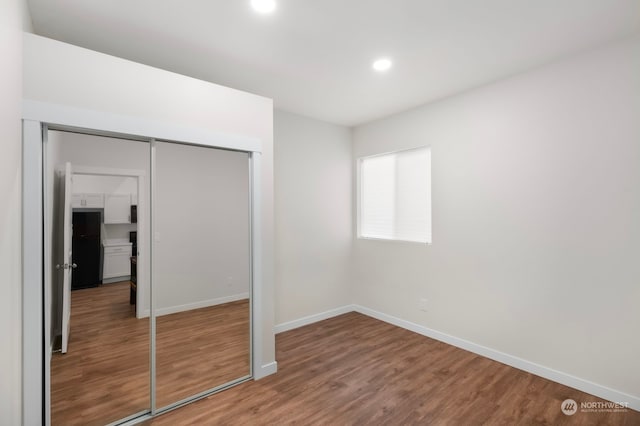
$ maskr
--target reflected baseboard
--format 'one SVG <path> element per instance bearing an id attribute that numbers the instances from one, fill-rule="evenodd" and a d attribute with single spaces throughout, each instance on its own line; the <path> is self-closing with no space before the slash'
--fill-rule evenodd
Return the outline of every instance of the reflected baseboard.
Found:
<path id="1" fill-rule="evenodd" d="M 123 276 L 107 278 L 103 278 L 101 282 L 101 284 L 108 284 L 119 283 L 125 281 L 130 281 L 132 276 L 128 275 L 127 276 Z"/>
<path id="2" fill-rule="evenodd" d="M 247 292 L 218 298 L 200 301 L 197 302 L 161 308 L 156 309 L 156 316 L 160 316 L 209 307 L 223 304 L 248 299 L 250 294 Z M 149 310 L 147 309 L 143 311 L 143 315 L 141 318 L 149 317 Z"/>

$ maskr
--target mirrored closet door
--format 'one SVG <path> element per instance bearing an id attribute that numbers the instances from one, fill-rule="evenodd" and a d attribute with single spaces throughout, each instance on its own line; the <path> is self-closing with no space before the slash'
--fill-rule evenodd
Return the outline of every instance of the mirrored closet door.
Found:
<path id="1" fill-rule="evenodd" d="M 45 418 L 53 425 L 97 425 L 116 424 L 157 414 L 251 378 L 251 216 L 250 157 L 248 153 L 184 144 L 91 135 L 83 132 L 48 130 L 44 139 L 45 243 Z"/>
<path id="2" fill-rule="evenodd" d="M 249 158 L 247 153 L 162 142 L 155 143 L 153 242 L 153 291 L 156 327 L 156 407 L 166 407 L 207 391 L 250 376 L 250 310 L 251 276 L 250 271 Z"/>

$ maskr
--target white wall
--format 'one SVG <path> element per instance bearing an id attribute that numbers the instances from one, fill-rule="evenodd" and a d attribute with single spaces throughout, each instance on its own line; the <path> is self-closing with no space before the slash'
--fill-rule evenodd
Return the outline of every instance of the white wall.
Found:
<path id="1" fill-rule="evenodd" d="M 153 216 L 155 223 L 154 251 L 156 263 L 154 269 L 154 291 L 158 315 L 208 306 L 248 298 L 250 289 L 249 184 L 248 154 L 237 152 L 165 143 L 156 143 L 156 198 Z"/>
<path id="2" fill-rule="evenodd" d="M 114 138 L 59 131 L 48 131 L 49 152 L 55 152 L 55 165 L 59 170 L 68 161 L 74 166 L 84 166 L 88 167 L 135 170 L 142 170 L 148 178 L 150 173 L 149 169 L 150 161 L 150 149 L 148 143 Z M 100 189 L 111 189 L 116 187 L 116 182 L 121 182 L 123 177 L 91 176 L 75 175 L 73 192 L 91 192 L 95 180 L 100 179 Z M 132 188 L 137 192 L 137 184 Z M 145 194 L 148 202 L 149 194 Z"/>
<path id="3" fill-rule="evenodd" d="M 433 211 L 433 245 L 361 240 L 355 242 L 355 302 L 366 307 L 443 332 L 640 398 L 640 306 L 640 114 L 640 38 L 575 57 L 448 99 L 354 129 L 354 157 L 427 144 L 432 147 Z M 428 298 L 428 312 L 418 311 L 418 298 Z"/>
<path id="4" fill-rule="evenodd" d="M 273 333 L 273 238 L 273 129 L 272 100 L 124 60 L 30 34 L 24 34 L 24 98 L 172 123 L 179 125 L 202 128 L 224 133 L 237 134 L 260 139 L 263 146 L 262 165 L 262 192 L 263 286 L 261 347 L 256 348 L 265 365 L 275 360 L 275 341 Z"/>
<path id="5" fill-rule="evenodd" d="M 0 424 L 16 425 L 21 423 L 21 265 L 21 170 L 20 166 L 21 150 L 21 133 L 22 29 L 30 30 L 31 26 L 26 1 L 14 0 L 5 0 L 0 6 L 0 91 L 0 142 L 2 154 L 0 158 L 0 244 L 0 287 L 4 295 L 0 298 L 0 333 L 3 337 L 5 349 L 0 352 Z"/>
<path id="6" fill-rule="evenodd" d="M 276 218 L 276 324 L 281 324 L 350 304 L 350 266 L 352 242 L 351 195 L 351 147 L 350 130 L 344 127 L 329 124 L 277 110 L 274 117 L 275 152 Z"/>

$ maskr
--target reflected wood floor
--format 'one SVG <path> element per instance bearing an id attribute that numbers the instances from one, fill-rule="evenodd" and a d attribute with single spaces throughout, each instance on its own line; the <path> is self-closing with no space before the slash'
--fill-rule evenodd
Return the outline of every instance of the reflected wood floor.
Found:
<path id="1" fill-rule="evenodd" d="M 135 309 L 129 302 L 129 281 L 72 292 L 70 341 L 67 354 L 54 353 L 51 364 L 51 416 L 53 425 L 103 425 L 149 408 L 149 319 L 135 319 Z M 167 404 L 249 373 L 249 300 L 235 302 L 157 317 L 157 342 L 158 400 Z"/>
<path id="2" fill-rule="evenodd" d="M 129 281 L 71 291 L 71 329 L 67 354 L 54 353 L 51 362 L 51 415 L 52 425 L 95 425 L 104 424 L 146 409 L 149 405 L 149 319 L 135 319 L 135 309 L 129 302 Z"/>
<path id="3" fill-rule="evenodd" d="M 250 374 L 250 348 L 249 303 L 247 298 L 239 301 L 162 316 L 156 318 L 157 339 L 156 344 L 156 391 L 157 407 L 160 408 L 188 397 Z"/>
<path id="4" fill-rule="evenodd" d="M 601 401 L 595 397 L 440 342 L 356 313 L 349 313 L 277 335 L 278 373 L 258 381 L 248 382 L 148 421 L 149 425 L 463 425 L 640 425 L 640 413 L 632 410 L 622 413 L 577 413 L 569 418 L 560 411 L 560 403 L 569 397 L 578 402 Z"/>

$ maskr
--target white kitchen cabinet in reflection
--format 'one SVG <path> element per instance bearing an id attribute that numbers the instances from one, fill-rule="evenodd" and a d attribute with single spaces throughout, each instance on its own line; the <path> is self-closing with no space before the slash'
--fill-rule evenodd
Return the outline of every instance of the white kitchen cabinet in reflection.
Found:
<path id="1" fill-rule="evenodd" d="M 72 208 L 104 208 L 104 194 L 96 194 L 82 193 L 72 194 Z"/>
<path id="2" fill-rule="evenodd" d="M 105 197 L 104 224 L 114 224 L 131 223 L 131 194 L 106 194 Z"/>
<path id="3" fill-rule="evenodd" d="M 131 243 L 122 243 L 124 244 L 109 246 L 104 246 L 103 280 L 110 280 L 116 278 L 128 279 L 131 274 L 131 265 L 130 261 L 131 251 Z"/>

